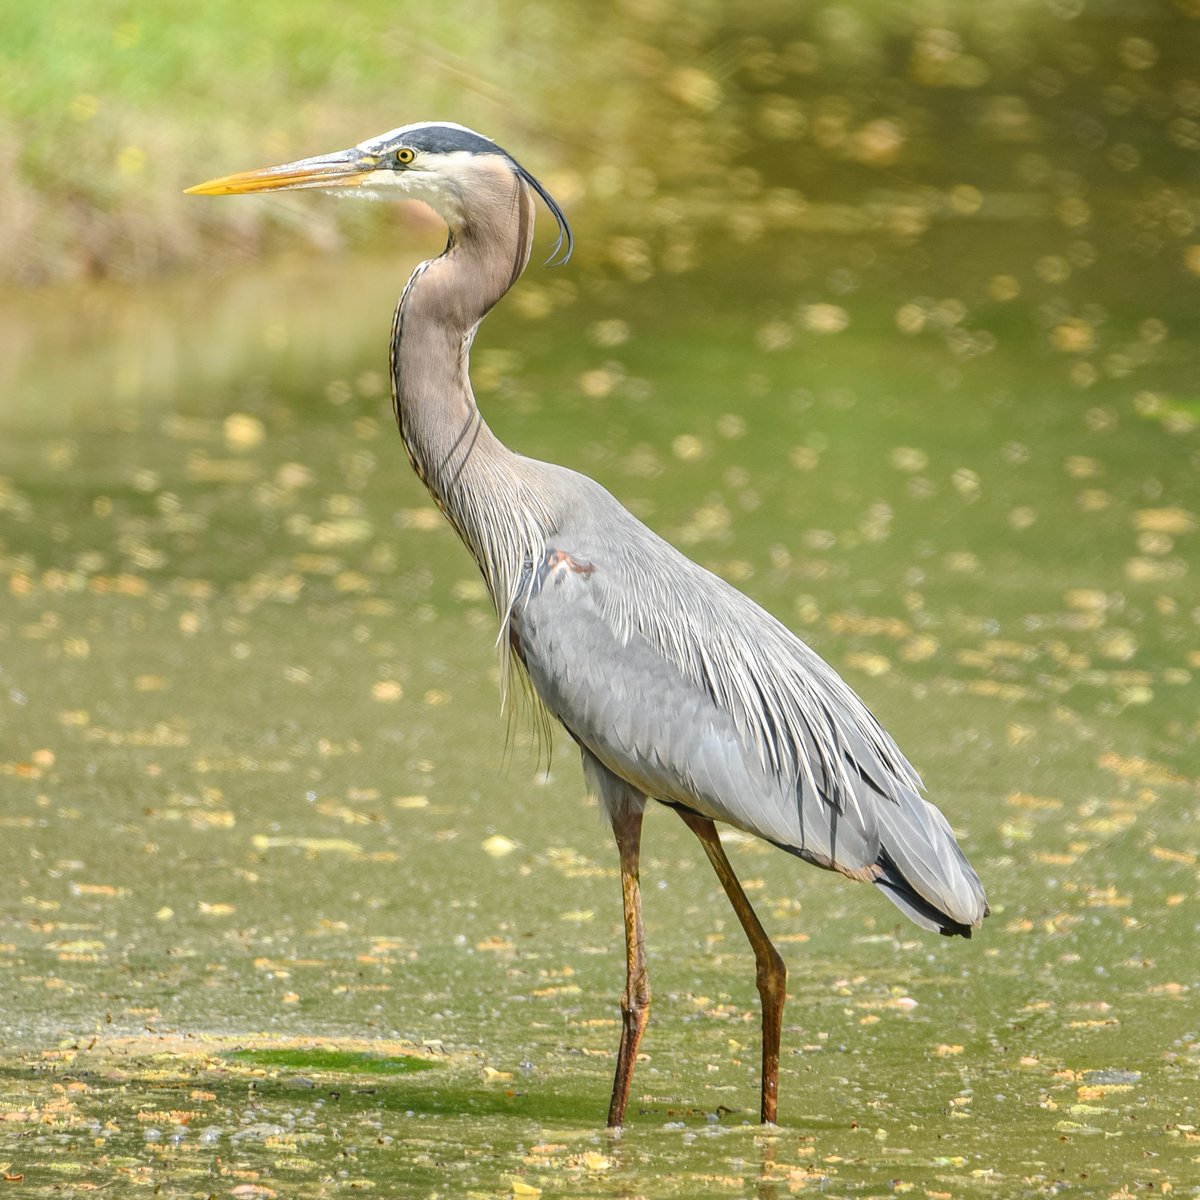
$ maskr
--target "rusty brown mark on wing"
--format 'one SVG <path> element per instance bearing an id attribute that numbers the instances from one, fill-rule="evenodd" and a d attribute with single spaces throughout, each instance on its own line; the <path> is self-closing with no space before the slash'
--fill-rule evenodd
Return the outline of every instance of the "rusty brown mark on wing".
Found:
<path id="1" fill-rule="evenodd" d="M 594 570 L 593 564 L 573 558 L 570 554 L 562 550 L 552 550 L 547 553 L 545 563 L 546 567 L 550 572 L 563 568 L 582 575 L 590 575 Z"/>

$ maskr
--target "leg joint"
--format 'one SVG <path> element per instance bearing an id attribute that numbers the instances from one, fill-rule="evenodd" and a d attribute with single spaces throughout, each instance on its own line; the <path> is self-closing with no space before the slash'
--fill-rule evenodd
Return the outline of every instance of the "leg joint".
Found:
<path id="1" fill-rule="evenodd" d="M 787 969 L 785 961 L 772 944 L 768 943 L 764 954 L 757 957 L 756 964 L 756 983 L 760 993 L 767 993 L 782 997 L 785 993 L 787 978 Z"/>
<path id="2" fill-rule="evenodd" d="M 621 1008 L 623 1014 L 640 1014 L 649 1010 L 651 1002 L 651 991 L 647 976 L 643 973 L 639 978 L 635 979 L 622 995 Z"/>

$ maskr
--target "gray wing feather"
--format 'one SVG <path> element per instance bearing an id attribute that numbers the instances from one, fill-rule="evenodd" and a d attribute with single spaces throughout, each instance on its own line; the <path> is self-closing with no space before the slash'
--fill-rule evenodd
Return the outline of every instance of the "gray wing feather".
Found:
<path id="1" fill-rule="evenodd" d="M 529 677 L 547 707 L 605 767 L 647 795 L 687 807 L 760 836 L 817 863 L 857 875 L 869 869 L 880 853 L 872 809 L 859 821 L 824 801 L 819 792 L 801 779 L 782 780 L 765 770 L 758 754 L 748 746 L 732 715 L 636 629 L 615 630 L 598 595 L 607 587 L 604 571 L 577 551 L 554 563 L 562 548 L 552 546 L 536 573 L 534 585 L 513 609 L 512 624 Z M 574 569 L 567 563 L 588 564 L 588 570 Z"/>
<path id="2" fill-rule="evenodd" d="M 965 933 L 987 913 L 983 890 L 941 813 L 919 795 L 920 777 L 859 698 L 819 656 L 746 596 L 691 561 L 634 519 L 599 486 L 579 478 L 596 491 L 582 508 L 593 516 L 587 527 L 561 529 L 529 572 L 511 612 L 511 628 L 532 683 L 549 709 L 603 765 L 649 796 L 687 807 L 755 834 L 822 866 L 877 883 L 889 898 L 920 924 Z"/>

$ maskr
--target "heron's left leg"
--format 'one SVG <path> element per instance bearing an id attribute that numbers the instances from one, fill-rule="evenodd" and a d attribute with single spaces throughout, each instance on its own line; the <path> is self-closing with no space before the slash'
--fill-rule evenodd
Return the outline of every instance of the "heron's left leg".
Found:
<path id="1" fill-rule="evenodd" d="M 614 1128 L 623 1125 L 639 1045 L 649 1017 L 650 1005 L 650 989 L 646 965 L 641 908 L 639 874 L 640 842 L 643 814 L 642 804 L 622 803 L 616 811 L 609 811 L 619 853 L 624 911 L 627 969 L 626 986 L 621 1001 L 622 1029 L 607 1124 Z"/>
<path id="2" fill-rule="evenodd" d="M 778 1076 L 783 1009 L 786 996 L 786 965 L 760 923 L 726 856 L 712 820 L 679 807 L 677 812 L 700 840 L 715 871 L 747 936 L 756 958 L 756 981 L 762 1008 L 762 1068 L 760 1117 L 763 1123 L 775 1124 L 777 1111 Z"/>

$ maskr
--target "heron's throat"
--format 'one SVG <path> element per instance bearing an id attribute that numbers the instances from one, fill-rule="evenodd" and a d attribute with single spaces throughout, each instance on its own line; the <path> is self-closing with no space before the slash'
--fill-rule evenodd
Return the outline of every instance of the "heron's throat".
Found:
<path id="1" fill-rule="evenodd" d="M 477 560 L 500 611 L 504 613 L 540 517 L 524 476 L 523 461 L 495 437 L 476 405 L 468 373 L 469 349 L 480 321 L 520 276 L 529 255 L 533 224 L 532 202 L 525 184 L 505 168 L 505 177 L 470 192 L 473 203 L 452 229 L 446 252 L 416 269 L 398 304 L 393 327 L 391 361 L 395 415 L 413 468 Z"/>
<path id="2" fill-rule="evenodd" d="M 468 376 L 468 353 L 478 324 L 517 280 L 529 259 L 533 228 L 533 203 L 528 187 L 499 155 L 468 159 L 471 186 L 459 188 L 460 201 L 443 212 L 450 226 L 450 239 L 443 255 L 416 268 L 399 302 L 393 326 L 391 360 L 396 417 L 416 471 L 443 506 L 451 500 L 446 490 L 473 456 L 502 450 L 478 414 Z"/>
<path id="3" fill-rule="evenodd" d="M 452 500 L 455 485 L 473 457 L 493 451 L 495 439 L 475 404 L 468 373 L 468 352 L 473 329 L 447 317 L 438 294 L 449 257 L 445 256 L 419 266 L 406 287 L 394 316 L 391 361 L 394 411 L 403 441 L 414 469 L 443 511 Z"/>

